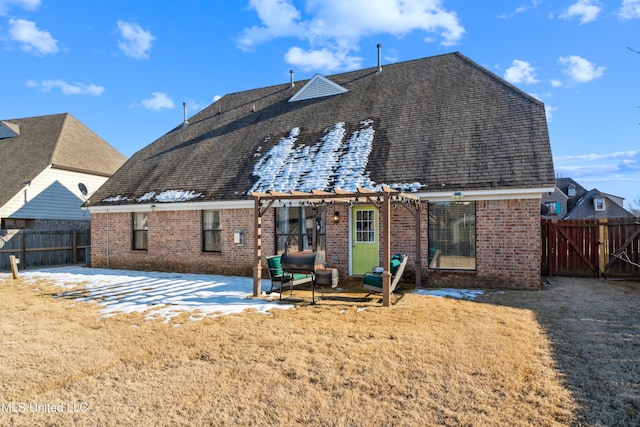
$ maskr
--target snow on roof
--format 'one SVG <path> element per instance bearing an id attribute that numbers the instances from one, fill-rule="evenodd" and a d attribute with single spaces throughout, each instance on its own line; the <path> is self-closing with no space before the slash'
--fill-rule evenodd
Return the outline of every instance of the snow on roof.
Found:
<path id="1" fill-rule="evenodd" d="M 182 202 L 201 197 L 201 193 L 197 193 L 193 191 L 173 190 L 168 190 L 156 195 L 156 192 L 148 192 L 141 196 L 135 199 L 138 203 L 155 201 L 161 203 L 178 202 Z M 123 201 L 129 201 L 134 199 L 121 195 L 115 196 L 101 200 L 106 203 L 113 203 Z"/>
<path id="2" fill-rule="evenodd" d="M 273 191 L 284 192 L 292 190 L 302 191 L 340 189 L 348 191 L 355 191 L 359 188 L 381 190 L 383 185 L 403 190 L 417 191 L 423 185 L 416 183 L 377 184 L 370 179 L 366 168 L 369 156 L 372 150 L 375 131 L 373 127 L 373 120 L 367 119 L 360 122 L 360 130 L 354 131 L 345 143 L 345 123 L 341 122 L 334 124 L 314 146 L 296 145 L 300 130 L 299 126 L 292 128 L 287 136 L 283 137 L 268 151 L 260 156 L 260 147 L 253 156 L 260 157 L 254 166 L 253 175 L 259 177 L 248 193 Z"/>

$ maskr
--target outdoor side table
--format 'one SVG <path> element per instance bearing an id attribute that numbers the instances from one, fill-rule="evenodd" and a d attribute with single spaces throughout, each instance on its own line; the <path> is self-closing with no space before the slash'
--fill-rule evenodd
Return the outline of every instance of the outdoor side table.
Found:
<path id="1" fill-rule="evenodd" d="M 338 272 L 337 268 L 323 268 L 315 270 L 315 284 L 320 285 L 329 285 L 333 288 L 336 288 L 338 284 Z"/>

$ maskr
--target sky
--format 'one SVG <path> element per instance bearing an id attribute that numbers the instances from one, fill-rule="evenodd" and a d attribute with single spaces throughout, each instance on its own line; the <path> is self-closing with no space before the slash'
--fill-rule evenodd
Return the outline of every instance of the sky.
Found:
<path id="1" fill-rule="evenodd" d="M 593 188 L 625 198 L 625 208 L 640 201 L 640 0 L 504 0 L 500 1 L 436 0 L 218 0 L 157 0 L 78 2 L 55 0 L 0 0 L 0 120 L 69 112 L 128 158 L 182 122 L 186 102 L 188 118 L 226 94 L 289 82 L 289 70 L 294 70 L 296 80 L 307 79 L 318 73 L 324 76 L 378 65 L 377 43 L 382 44 L 382 65 L 458 51 L 545 104 L 556 177 L 571 177 L 588 190 Z"/>
<path id="2" fill-rule="evenodd" d="M 159 319 L 168 322 L 180 313 L 189 313 L 189 320 L 196 321 L 206 317 L 234 314 L 249 310 L 264 314 L 276 309 L 292 309 L 295 305 L 285 302 L 278 302 L 279 294 L 275 292 L 267 296 L 264 291 L 270 288 L 270 281 L 262 280 L 263 295 L 259 298 L 251 298 L 253 291 L 253 279 L 245 277 L 157 272 L 104 269 L 71 266 L 25 270 L 18 273 L 21 280 L 37 285 L 38 281 L 45 281 L 61 288 L 60 296 L 73 299 L 79 302 L 92 302 L 100 305 L 99 312 L 105 317 L 119 314 L 144 313 L 146 321 Z M 415 294 L 431 297 L 446 297 L 459 299 L 472 300 L 485 296 L 484 290 L 447 289 L 418 289 Z M 9 284 L 11 273 L 0 273 L 0 278 Z M 359 312 L 367 307 L 358 307 Z"/>

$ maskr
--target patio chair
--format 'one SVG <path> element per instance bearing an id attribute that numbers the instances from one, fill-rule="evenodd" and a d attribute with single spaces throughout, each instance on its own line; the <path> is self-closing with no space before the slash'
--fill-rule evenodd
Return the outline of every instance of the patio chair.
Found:
<path id="1" fill-rule="evenodd" d="M 397 286 L 401 278 L 408 260 L 408 255 L 394 254 L 390 261 L 390 271 L 391 275 L 390 292 L 393 293 Z M 376 267 L 370 272 L 365 274 L 362 278 L 362 287 L 375 292 L 383 292 L 382 277 L 383 268 L 381 267 Z"/>
<path id="2" fill-rule="evenodd" d="M 275 283 L 279 283 L 278 290 L 280 294 L 280 300 L 282 297 L 282 287 L 286 284 L 288 284 L 290 289 L 291 294 L 292 294 L 294 286 L 306 283 L 313 283 L 313 274 L 291 273 L 287 273 L 283 271 L 281 264 L 281 256 L 277 255 L 278 256 L 271 256 L 266 258 L 271 282 L 271 288 L 268 293 L 273 292 Z"/>

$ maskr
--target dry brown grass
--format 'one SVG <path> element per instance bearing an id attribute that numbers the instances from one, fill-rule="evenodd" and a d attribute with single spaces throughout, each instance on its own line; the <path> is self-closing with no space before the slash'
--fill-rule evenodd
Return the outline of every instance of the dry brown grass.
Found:
<path id="1" fill-rule="evenodd" d="M 640 282 L 569 278 L 556 278 L 556 284 L 539 292 L 511 292 L 491 297 L 492 302 L 530 310 L 547 333 L 556 365 L 567 387 L 572 393 L 577 404 L 576 424 L 592 426 L 640 426 Z"/>
<path id="2" fill-rule="evenodd" d="M 0 425 L 321 425 L 325 426 L 428 425 L 476 426 L 573 425 L 581 420 L 584 402 L 565 371 L 565 361 L 557 356 L 557 338 L 533 307 L 516 307 L 519 300 L 545 295 L 545 291 L 490 296 L 484 303 L 406 295 L 391 308 L 369 307 L 362 311 L 354 304 L 299 305 L 295 310 L 275 310 L 271 316 L 249 312 L 189 322 L 187 314 L 168 323 L 143 320 L 143 315 L 121 315 L 100 319 L 97 306 L 54 297 L 61 289 L 41 283 L 36 285 L 10 280 L 0 284 L 1 342 L 0 391 L 5 411 L 0 413 Z M 35 404 L 59 405 L 79 411 L 58 413 L 29 410 Z M 6 412 L 10 402 L 18 412 Z"/>

